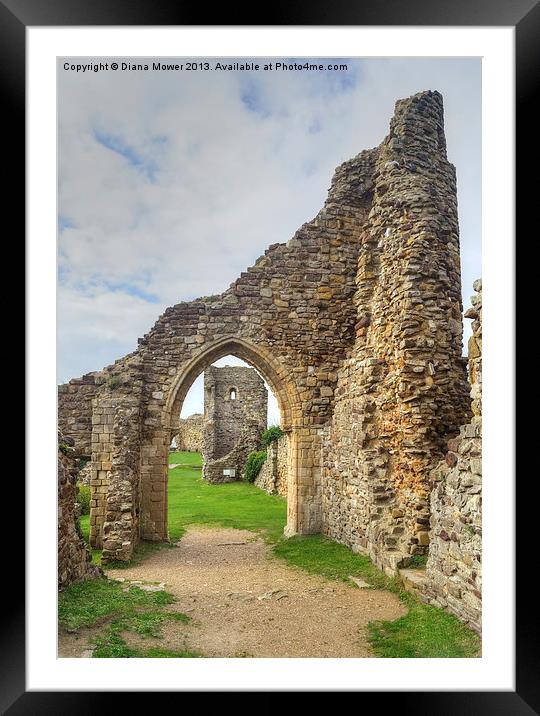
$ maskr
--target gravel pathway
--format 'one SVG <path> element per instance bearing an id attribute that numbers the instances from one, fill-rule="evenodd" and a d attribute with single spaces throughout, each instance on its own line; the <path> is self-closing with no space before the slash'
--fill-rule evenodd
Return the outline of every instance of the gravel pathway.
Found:
<path id="1" fill-rule="evenodd" d="M 366 626 L 371 620 L 396 619 L 407 611 L 394 595 L 385 591 L 361 588 L 308 573 L 274 557 L 270 547 L 254 532 L 199 526 L 189 528 L 176 548 L 159 550 L 138 566 L 127 569 L 106 571 L 109 577 L 166 583 L 165 589 L 179 598 L 173 608 L 188 614 L 193 620 L 187 625 L 177 622 L 165 622 L 159 644 L 170 649 L 190 648 L 210 657 L 372 657 L 366 639 Z M 128 634 L 126 640 L 134 644 L 143 643 Z"/>

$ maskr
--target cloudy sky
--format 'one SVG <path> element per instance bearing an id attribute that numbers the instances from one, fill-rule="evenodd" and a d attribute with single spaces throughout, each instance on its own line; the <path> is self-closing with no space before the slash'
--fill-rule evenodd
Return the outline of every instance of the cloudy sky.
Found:
<path id="1" fill-rule="evenodd" d="M 473 280 L 481 275 L 481 60 L 473 59 L 404 58 L 400 59 L 338 59 L 349 67 L 346 71 L 194 72 L 113 71 L 76 73 L 62 69 L 65 61 L 76 64 L 113 60 L 77 57 L 58 60 L 58 382 L 101 368 L 136 348 L 138 338 L 148 331 L 167 306 L 204 295 L 220 293 L 272 243 L 287 241 L 301 224 L 313 218 L 323 204 L 335 166 L 365 149 L 378 145 L 385 136 L 396 100 L 426 89 L 439 90 L 444 96 L 448 156 L 457 169 L 464 303 L 467 308 Z M 197 380 L 184 404 L 183 415 L 202 410 L 201 380 Z M 227 58 L 224 62 L 271 62 L 260 58 Z M 129 58 L 129 63 L 151 63 L 155 58 Z M 276 407 L 272 401 L 270 421 L 277 421 Z"/>

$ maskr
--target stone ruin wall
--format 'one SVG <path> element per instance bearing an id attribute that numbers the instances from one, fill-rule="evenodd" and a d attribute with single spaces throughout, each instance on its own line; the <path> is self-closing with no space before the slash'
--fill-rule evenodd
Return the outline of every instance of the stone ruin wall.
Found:
<path id="1" fill-rule="evenodd" d="M 430 550 L 426 568 L 426 578 L 422 589 L 425 600 L 432 604 L 445 608 L 478 632 L 481 631 L 482 597 L 482 484 L 481 444 L 482 440 L 482 286 L 480 279 L 474 283 L 475 295 L 471 298 L 472 308 L 465 313 L 465 317 L 473 319 L 471 336 L 468 345 L 472 408 L 472 419 L 468 424 L 462 425 L 457 436 L 448 441 L 448 451 L 444 459 L 432 471 Z"/>
<path id="2" fill-rule="evenodd" d="M 77 464 L 74 447 L 68 445 L 63 435 L 59 432 L 58 471 L 58 587 L 62 589 L 74 582 L 97 577 L 101 575 L 101 570 L 91 562 L 91 556 L 79 530 L 76 512 L 76 496 Z"/>
<path id="3" fill-rule="evenodd" d="M 288 459 L 288 435 L 283 435 L 277 440 L 271 442 L 266 451 L 267 457 L 254 483 L 258 487 L 264 490 L 270 494 L 275 494 L 287 497 Z"/>
<path id="4" fill-rule="evenodd" d="M 210 366 L 204 373 L 204 406 L 203 435 L 203 479 L 213 483 L 234 481 L 242 478 L 242 474 L 248 455 L 253 451 L 260 449 L 261 434 L 266 429 L 267 423 L 268 393 L 263 380 L 252 367 L 231 366 L 222 367 Z M 225 475 L 224 470 L 234 471 L 234 475 Z M 230 398 L 233 390 L 236 398 Z"/>
<path id="5" fill-rule="evenodd" d="M 89 460 L 83 467 L 79 469 L 77 476 L 77 482 L 90 488 L 90 483 L 92 476 L 92 466 Z"/>
<path id="6" fill-rule="evenodd" d="M 129 559 L 140 538 L 140 493 L 141 437 L 144 414 L 142 402 L 143 385 L 142 372 L 138 356 L 135 352 L 116 362 L 102 371 L 99 378 L 100 388 L 92 402 L 91 466 L 90 543 L 92 547 L 103 549 L 102 562 L 106 563 L 109 546 L 119 560 Z"/>
<path id="7" fill-rule="evenodd" d="M 100 487 L 104 559 L 128 559 L 139 537 L 151 540 L 167 539 L 167 456 L 174 423 L 193 378 L 218 359 L 231 352 L 259 369 L 278 397 L 289 442 L 288 534 L 324 532 L 334 539 L 369 554 L 387 572 L 412 555 L 426 552 L 429 536 L 429 471 L 444 453 L 446 438 L 454 436 L 469 417 L 468 391 L 462 349 L 459 248 L 454 167 L 446 159 L 441 94 L 426 91 L 397 103 L 388 136 L 379 147 L 362 152 L 336 169 L 325 205 L 313 220 L 303 225 L 287 244 L 274 244 L 222 294 L 181 303 L 166 310 L 132 354 L 108 367 L 92 401 L 92 466 L 94 487 Z"/>
<path id="8" fill-rule="evenodd" d="M 288 521 L 290 532 L 319 532 L 322 520 L 320 474 L 320 430 L 329 417 L 337 367 L 350 342 L 356 320 L 353 302 L 359 231 L 369 209 L 371 180 L 376 149 L 355 156 L 344 170 L 335 173 L 327 202 L 316 218 L 301 227 L 287 244 L 274 244 L 222 294 L 177 304 L 166 310 L 149 333 L 139 340 L 138 350 L 102 370 L 103 378 L 92 402 L 92 488 L 96 493 L 96 502 L 92 504 L 91 544 L 104 547 L 102 559 L 127 559 L 139 538 L 156 541 L 167 539 L 167 455 L 173 428 L 172 416 L 180 414 L 182 401 L 195 377 L 219 358 L 231 353 L 256 365 L 271 384 L 281 406 L 285 430 L 290 430 L 294 468 L 298 477 L 294 492 L 288 495 Z M 116 505 L 116 486 L 122 474 L 115 466 L 114 453 L 122 443 L 134 454 L 140 452 L 139 475 L 129 473 L 122 490 L 130 492 L 121 509 L 111 511 L 106 542 L 101 539 L 107 504 Z M 138 431 L 116 436 L 115 414 L 135 399 L 142 411 Z M 178 375 L 188 370 L 181 386 L 174 386 Z M 202 357 L 191 370 L 194 354 Z M 122 517 L 131 514 L 131 521 Z"/>
<path id="9" fill-rule="evenodd" d="M 92 402 L 97 393 L 101 374 L 97 373 L 89 373 L 78 379 L 74 379 L 58 387 L 58 427 L 64 435 L 68 436 L 73 440 L 75 455 L 79 456 L 90 457 L 92 450 L 91 444 L 92 422 Z"/>
<path id="10" fill-rule="evenodd" d="M 196 452 L 202 452 L 203 446 L 203 414 L 194 414 L 184 419 L 180 418 L 178 430 L 173 437 L 176 441 L 176 446 L 175 450 L 179 451 Z"/>
<path id="11" fill-rule="evenodd" d="M 357 310 L 354 345 L 337 374 L 334 414 L 324 434 L 324 531 L 328 536 L 356 550 L 367 551 L 378 566 L 391 573 L 412 555 L 426 553 L 429 542 L 429 470 L 442 453 L 448 436 L 454 434 L 469 412 L 465 366 L 461 357 L 462 339 L 460 264 L 455 169 L 447 160 L 443 126 L 442 97 L 437 93 L 423 94 L 398 102 L 389 134 L 379 148 L 373 178 L 373 203 L 361 235 L 354 302 Z"/>

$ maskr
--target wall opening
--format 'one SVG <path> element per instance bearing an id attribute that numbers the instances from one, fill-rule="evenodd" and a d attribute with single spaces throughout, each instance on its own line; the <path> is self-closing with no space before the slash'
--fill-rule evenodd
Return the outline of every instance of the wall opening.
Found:
<path id="1" fill-rule="evenodd" d="M 283 429 L 282 450 L 279 465 L 285 486 L 280 493 L 287 498 L 287 524 L 284 531 L 288 534 L 296 534 L 298 466 L 295 432 L 302 424 L 300 402 L 295 393 L 295 386 L 287 381 L 285 372 L 279 366 L 271 364 L 272 358 L 260 353 L 257 348 L 246 345 L 245 341 L 236 339 L 206 351 L 193 360 L 178 375 L 171 388 L 163 415 L 163 423 L 167 437 L 167 442 L 164 454 L 162 488 L 155 488 L 152 497 L 156 509 L 156 493 L 163 495 L 161 520 L 164 525 L 168 525 L 168 493 L 169 489 L 168 464 L 173 464 L 184 443 L 178 435 L 178 423 L 200 415 L 204 425 L 203 432 L 212 421 L 211 409 L 212 401 L 217 402 L 218 393 L 214 384 L 204 378 L 216 368 L 248 369 L 264 387 L 267 398 L 264 417 L 257 428 L 256 423 L 248 425 L 246 431 L 252 435 L 255 428 L 259 439 L 258 448 L 262 447 L 260 439 L 266 427 L 276 425 Z M 213 474 L 203 475 L 213 482 L 229 482 L 243 479 L 243 465 L 233 461 L 229 464 L 226 456 L 237 455 L 234 449 L 222 456 L 217 452 L 216 469 Z M 235 401 L 228 401 L 232 411 L 250 396 L 250 392 L 236 382 L 228 382 L 226 394 L 229 398 L 231 390 L 235 390 Z M 162 536 L 151 531 L 144 532 L 143 526 L 142 539 L 168 539 L 168 528 Z"/>
<path id="2" fill-rule="evenodd" d="M 282 422 L 278 402 L 270 386 L 261 374 L 244 360 L 230 354 L 214 362 L 205 368 L 194 381 L 187 393 L 180 410 L 178 421 L 179 431 L 173 435 L 169 450 L 181 452 L 200 452 L 203 463 L 203 477 L 210 482 L 222 482 L 242 479 L 245 464 L 250 453 L 263 450 L 262 435 L 269 425 L 279 426 Z"/>

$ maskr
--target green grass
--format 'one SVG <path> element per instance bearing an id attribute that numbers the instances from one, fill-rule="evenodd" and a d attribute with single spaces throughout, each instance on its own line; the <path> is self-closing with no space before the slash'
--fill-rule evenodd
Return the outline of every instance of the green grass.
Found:
<path id="1" fill-rule="evenodd" d="M 352 552 L 348 547 L 339 544 L 321 535 L 311 535 L 307 536 L 298 536 L 278 542 L 274 548 L 274 553 L 292 565 L 300 567 L 311 573 L 322 575 L 330 579 L 336 579 L 347 581 L 349 576 L 358 576 L 373 586 L 382 589 L 387 589 L 396 593 L 400 591 L 399 582 L 395 579 L 388 577 L 376 567 L 372 563 L 368 556 Z"/>
<path id="2" fill-rule="evenodd" d="M 136 586 L 130 586 L 125 592 L 126 584 L 106 579 L 97 579 L 71 585 L 59 595 L 59 621 L 61 626 L 72 631 L 86 627 L 101 626 L 101 631 L 95 640 L 94 658 L 177 658 L 200 657 L 198 653 L 187 651 L 173 651 L 163 648 L 135 649 L 127 644 L 122 634 L 131 632 L 143 637 L 160 638 L 162 624 L 166 621 L 190 622 L 190 618 L 182 612 L 165 611 L 165 607 L 174 602 L 175 598 L 165 591 L 147 592 Z"/>
<path id="3" fill-rule="evenodd" d="M 83 538 L 88 545 L 89 543 L 90 519 L 90 514 L 86 515 L 82 515 L 79 519 L 79 524 Z"/>
<path id="4" fill-rule="evenodd" d="M 144 609 L 155 609 L 172 603 L 176 600 L 172 595 L 164 591 L 149 592 L 142 590 L 136 586 L 131 586 L 128 591 L 124 591 L 126 584 L 106 579 L 97 579 L 72 584 L 59 594 L 59 624 L 65 628 L 75 630 L 81 627 L 90 627 L 103 620 L 112 617 L 125 618 L 134 616 L 137 610 Z"/>
<path id="5" fill-rule="evenodd" d="M 161 627 L 164 621 L 180 621 L 186 623 L 189 621 L 189 617 L 183 613 L 175 612 L 151 611 L 144 611 L 125 615 L 113 621 L 116 631 L 131 631 L 143 636 L 156 637 L 160 636 Z"/>
<path id="6" fill-rule="evenodd" d="M 386 658 L 462 658 L 479 656 L 480 648 L 480 638 L 455 617 L 436 607 L 420 603 L 413 600 L 406 615 L 394 621 L 371 622 L 368 626 L 369 632 L 369 640 L 375 655 Z"/>
<path id="7" fill-rule="evenodd" d="M 408 613 L 396 621 L 374 622 L 369 625 L 369 640 L 375 656 L 396 658 L 473 657 L 479 653 L 480 638 L 453 616 L 438 608 L 420 603 L 418 599 L 404 590 L 398 578 L 389 577 L 377 568 L 366 555 L 354 553 L 348 548 L 320 535 L 301 536 L 283 540 L 283 530 L 286 520 L 286 502 L 283 498 L 269 495 L 246 482 L 237 482 L 220 485 L 207 485 L 188 465 L 197 465 L 193 453 L 172 453 L 169 463 L 179 463 L 179 467 L 169 471 L 169 531 L 172 539 L 179 539 L 189 524 L 200 523 L 221 525 L 262 532 L 272 542 L 275 555 L 292 565 L 327 578 L 349 581 L 349 576 L 360 577 L 374 588 L 385 589 L 395 594 L 408 609 Z M 422 566 L 422 560 L 413 566 Z"/>
<path id="8" fill-rule="evenodd" d="M 92 562 L 97 565 L 101 565 L 101 560 L 102 550 L 92 548 L 89 543 L 90 519 L 90 515 L 88 514 L 86 515 L 82 515 L 79 519 L 79 523 L 82 535 L 84 540 L 87 544 L 92 556 Z"/>
<path id="9" fill-rule="evenodd" d="M 170 538 L 176 541 L 183 535 L 187 526 L 191 524 L 208 524 L 261 532 L 269 541 L 276 542 L 282 535 L 286 520 L 287 504 L 283 497 L 269 495 L 253 485 L 243 481 L 214 485 L 202 481 L 201 472 L 193 469 L 196 464 L 194 457 L 197 453 L 170 453 L 169 464 L 180 463 L 179 467 L 169 470 L 169 516 L 168 521 Z"/>
<path id="10" fill-rule="evenodd" d="M 274 553 L 289 564 L 328 578 L 349 581 L 349 576 L 359 577 L 374 587 L 394 593 L 408 609 L 408 613 L 398 620 L 372 623 L 369 627 L 369 640 L 375 655 L 383 657 L 427 658 L 432 657 L 472 657 L 478 655 L 480 644 L 479 637 L 457 619 L 438 608 L 420 603 L 416 598 L 404 590 L 398 578 L 389 577 L 377 568 L 366 555 L 354 553 L 348 548 L 320 535 L 303 536 L 283 539 L 283 529 L 286 519 L 286 502 L 283 498 L 271 496 L 244 481 L 218 485 L 207 484 L 191 469 L 187 469 L 188 459 L 194 466 L 193 453 L 174 453 L 168 462 L 181 464 L 169 473 L 169 531 L 172 539 L 179 539 L 188 525 L 197 523 L 221 525 L 262 532 L 273 544 Z M 412 566 L 422 566 L 422 559 Z"/>
<path id="11" fill-rule="evenodd" d="M 187 526 L 191 524 L 209 524 L 255 531 L 263 533 L 266 539 L 273 542 L 281 538 L 286 521 L 287 504 L 285 498 L 278 496 L 270 496 L 247 482 L 236 482 L 219 485 L 212 485 L 203 481 L 201 476 L 202 458 L 201 453 L 187 452 L 170 452 L 168 459 L 169 464 L 179 464 L 179 467 L 169 470 L 168 517 L 169 536 L 172 541 L 178 541 L 184 533 Z M 108 562 L 107 568 L 126 568 L 140 564 L 147 556 L 168 545 L 162 543 L 142 542 L 136 548 L 131 562 Z M 85 540 L 89 544 L 89 515 L 85 515 L 80 518 L 81 531 Z M 101 550 L 91 549 L 93 562 L 97 564 L 101 564 Z"/>
<path id="12" fill-rule="evenodd" d="M 152 647 L 145 649 L 130 647 L 121 634 L 127 632 L 132 632 L 144 637 L 161 638 L 161 627 L 164 621 L 169 620 L 179 621 L 186 623 L 190 621 L 189 617 L 183 613 L 156 611 L 144 611 L 127 614 L 110 622 L 105 632 L 96 639 L 95 648 L 92 654 L 93 658 L 189 658 L 201 656 L 200 654 L 186 650 L 180 651 L 174 651 L 160 647 Z"/>
<path id="13" fill-rule="evenodd" d="M 109 629 L 95 641 L 95 647 L 92 654 L 92 658 L 197 658 L 202 656 L 200 653 L 187 650 L 176 651 L 161 647 L 152 647 L 144 649 L 129 646 L 119 632 L 115 630 L 113 624 Z"/>
<path id="14" fill-rule="evenodd" d="M 193 467 L 202 468 L 202 457 L 201 453 L 195 452 L 190 452 L 185 451 L 181 452 L 169 452 L 168 464 L 173 464 L 177 463 L 183 466 L 189 466 Z"/>

